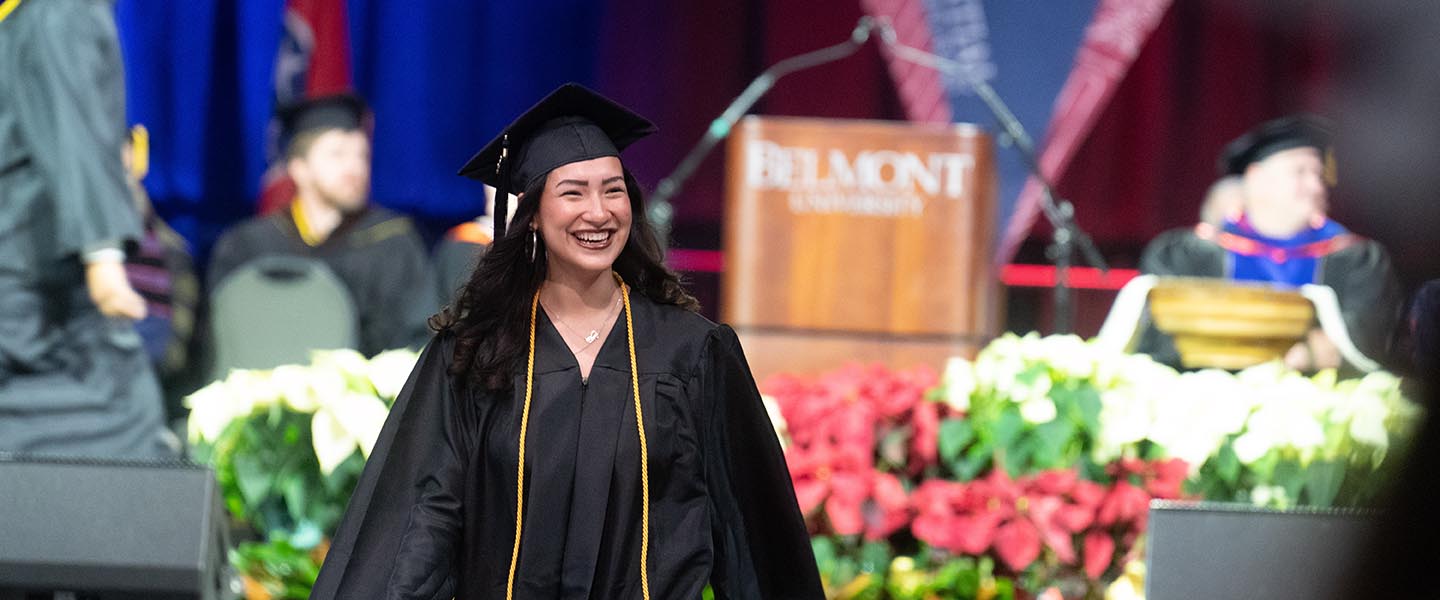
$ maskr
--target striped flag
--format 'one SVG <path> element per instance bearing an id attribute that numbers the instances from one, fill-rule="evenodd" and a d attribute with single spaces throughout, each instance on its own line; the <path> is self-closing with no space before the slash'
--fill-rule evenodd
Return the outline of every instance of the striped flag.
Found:
<path id="1" fill-rule="evenodd" d="M 349 90 L 351 86 L 348 29 L 344 0 L 287 0 L 283 22 L 284 30 L 276 57 L 274 81 L 275 106 L 282 106 L 307 98 L 329 95 Z M 269 165 L 262 180 L 258 211 L 265 214 L 287 205 L 294 197 L 296 187 L 285 172 L 284 149 L 279 147 L 282 131 L 278 119 L 272 119 L 269 128 Z"/>
<path id="2" fill-rule="evenodd" d="M 1090 23 L 1070 74 L 1055 103 L 1046 141 L 1038 159 L 1040 171 L 1053 183 L 1063 174 L 1144 45 L 1171 5 L 1171 0 L 1101 0 Z M 1026 182 L 1003 234 L 996 256 L 997 266 L 1007 263 L 1027 236 L 1040 212 L 1041 186 L 1032 178 Z"/>
<path id="3" fill-rule="evenodd" d="M 952 117 L 950 102 L 940 76 L 936 70 L 899 59 L 891 54 L 888 50 L 884 50 L 887 67 L 908 120 L 915 122 L 932 123 L 949 123 Z M 874 17 L 885 17 L 890 20 L 900 44 L 930 52 L 934 46 L 923 0 L 861 0 L 864 11 Z"/>

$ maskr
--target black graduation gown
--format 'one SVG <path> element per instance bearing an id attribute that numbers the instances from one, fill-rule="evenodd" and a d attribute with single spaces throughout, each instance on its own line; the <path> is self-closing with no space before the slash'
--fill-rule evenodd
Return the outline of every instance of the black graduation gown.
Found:
<path id="1" fill-rule="evenodd" d="M 485 245 L 447 237 L 441 239 L 436 245 L 433 252 L 439 284 L 440 299 L 445 302 L 450 302 L 458 297 L 458 291 L 466 285 L 480 259 L 489 247 Z"/>
<path id="2" fill-rule="evenodd" d="M 652 599 L 695 599 L 709 581 L 720 599 L 824 598 L 816 566 L 783 455 L 734 332 L 680 308 L 655 304 L 634 293 L 635 341 L 647 441 L 651 502 L 649 576 Z M 333 541 L 311 598 L 504 599 L 515 525 L 517 443 L 525 385 L 523 360 L 511 391 L 470 393 L 447 377 L 453 341 L 443 333 L 428 346 L 393 407 Z M 575 359 L 543 311 L 538 321 L 534 387 L 529 425 L 523 538 L 513 591 L 517 599 L 639 599 L 640 490 L 639 453 L 623 314 L 602 344 L 588 382 L 582 382 Z"/>
<path id="3" fill-rule="evenodd" d="M 164 428 L 160 391 L 132 322 L 104 317 L 88 296 L 81 253 L 112 244 L 131 245 L 141 237 L 140 217 L 132 205 L 119 153 L 125 133 L 123 73 L 111 2 L 100 0 L 26 0 L 0 24 L 0 452 L 12 452 L 137 458 L 174 456 L 173 439 Z"/>
<path id="4" fill-rule="evenodd" d="M 1332 287 L 1336 294 L 1347 331 L 1359 350 L 1371 359 L 1382 360 L 1388 356 L 1390 338 L 1402 311 L 1403 296 L 1387 252 L 1374 240 L 1362 239 L 1355 243 L 1320 258 L 1316 283 Z M 1226 251 L 1218 244 L 1200 237 L 1191 229 L 1176 229 L 1161 234 L 1146 247 L 1139 264 L 1141 273 L 1169 276 L 1228 278 L 1230 274 Z M 1170 338 L 1157 330 L 1147 318 L 1137 349 L 1167 364 L 1179 365 L 1179 357 Z"/>
<path id="5" fill-rule="evenodd" d="M 358 320 L 359 351 L 369 356 L 388 349 L 405 347 L 420 348 L 430 336 L 426 320 L 439 309 L 434 273 L 423 243 L 409 219 L 377 206 L 372 206 L 357 214 L 347 217 L 325 241 L 313 247 L 303 242 L 289 209 L 244 221 L 225 233 L 213 248 L 207 281 L 211 290 L 229 274 L 247 262 L 261 256 L 278 254 L 313 258 L 324 262 L 348 288 L 354 301 Z"/>

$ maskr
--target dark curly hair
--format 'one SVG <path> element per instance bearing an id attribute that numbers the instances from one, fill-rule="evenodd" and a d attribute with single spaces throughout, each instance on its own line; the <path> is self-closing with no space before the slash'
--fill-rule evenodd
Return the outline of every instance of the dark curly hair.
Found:
<path id="1" fill-rule="evenodd" d="M 535 216 L 545 183 L 545 177 L 526 191 L 502 238 L 494 240 L 455 300 L 430 319 L 430 327 L 438 332 L 448 332 L 456 338 L 449 375 L 491 391 L 509 388 L 517 362 L 527 354 L 530 300 L 546 278 L 546 262 L 543 241 L 538 246 L 533 263 L 530 258 L 530 224 Z M 663 264 L 657 237 L 646 216 L 641 188 L 628 170 L 624 170 L 624 179 L 631 202 L 632 220 L 628 238 L 613 266 L 632 290 L 657 303 L 675 305 L 691 311 L 699 311 L 699 302 L 685 290 L 678 275 Z M 504 201 L 502 193 L 496 201 Z"/>

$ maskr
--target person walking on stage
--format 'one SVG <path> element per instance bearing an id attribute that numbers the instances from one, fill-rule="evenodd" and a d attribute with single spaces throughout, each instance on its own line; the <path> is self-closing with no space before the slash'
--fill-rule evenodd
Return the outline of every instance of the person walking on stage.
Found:
<path id="1" fill-rule="evenodd" d="M 572 84 L 559 88 L 513 122 L 465 166 L 462 173 L 519 196 L 515 218 L 506 226 L 504 203 L 497 203 L 496 237 L 457 301 L 433 320 L 440 331 L 423 353 L 376 444 L 319 576 L 312 598 L 607 599 L 695 599 L 709 583 L 718 599 L 819 599 L 824 597 L 808 536 L 780 447 L 734 331 L 697 315 L 695 300 L 663 265 L 638 186 L 619 158 L 620 149 L 655 130 L 651 122 L 595 92 Z"/>

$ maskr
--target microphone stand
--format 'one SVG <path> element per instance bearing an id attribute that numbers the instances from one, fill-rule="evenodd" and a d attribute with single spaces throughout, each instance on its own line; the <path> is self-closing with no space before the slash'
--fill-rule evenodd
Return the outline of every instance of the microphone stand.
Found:
<path id="1" fill-rule="evenodd" d="M 992 87 L 982 79 L 971 76 L 959 62 L 919 49 L 901 44 L 887 19 L 883 19 L 875 25 L 882 43 L 900 59 L 945 73 L 953 73 L 962 76 L 999 122 L 1005 136 L 1011 140 L 1032 176 L 1039 182 L 1042 190 L 1042 210 L 1053 229 L 1052 243 L 1047 247 L 1046 256 L 1055 263 L 1054 305 L 1055 309 L 1054 329 L 1056 333 L 1069 333 L 1072 326 L 1072 295 L 1069 283 L 1069 270 L 1072 265 L 1074 246 L 1078 243 L 1085 262 L 1103 272 L 1108 272 L 1108 267 L 1089 235 L 1074 222 L 1074 207 L 1068 200 L 1056 199 L 1052 185 L 1041 171 L 1030 139 L 1022 125 Z"/>
<path id="2" fill-rule="evenodd" d="M 866 43 L 878 23 L 868 15 L 859 20 L 849 39 L 837 44 L 785 59 L 772 65 L 758 76 L 731 102 L 720 116 L 714 119 L 703 136 L 686 155 L 670 175 L 661 180 L 648 202 L 647 215 L 660 239 L 660 248 L 667 249 L 674 210 L 669 200 L 674 197 L 706 156 L 718 143 L 730 134 L 735 123 L 782 77 L 791 73 L 837 61 L 850 56 Z"/>

